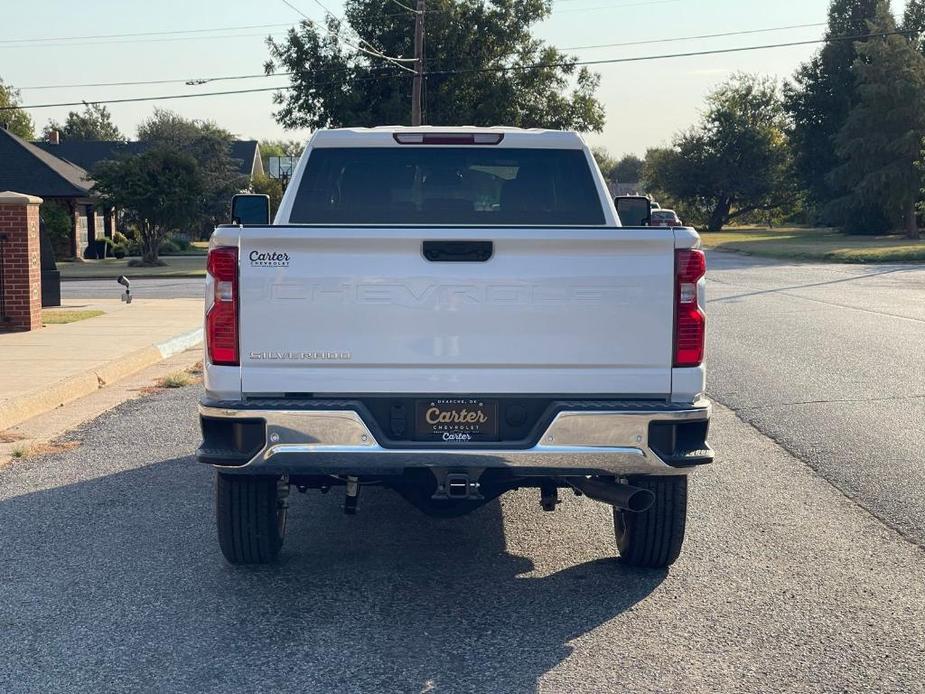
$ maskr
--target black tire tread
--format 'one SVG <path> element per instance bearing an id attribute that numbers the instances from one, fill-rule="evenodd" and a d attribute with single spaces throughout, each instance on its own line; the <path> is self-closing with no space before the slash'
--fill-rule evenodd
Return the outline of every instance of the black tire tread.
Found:
<path id="1" fill-rule="evenodd" d="M 217 527 L 220 547 L 225 558 L 232 564 L 266 564 L 276 560 L 283 543 L 283 537 L 279 531 L 277 523 L 277 477 L 254 477 L 242 475 L 230 475 L 216 472 L 215 483 L 215 503 Z"/>
<path id="2" fill-rule="evenodd" d="M 630 479 L 629 484 L 651 491 L 656 496 L 652 507 L 643 513 L 630 513 L 613 508 L 615 532 L 621 557 L 629 565 L 646 568 L 665 568 L 674 563 L 680 555 L 685 533 L 688 495 L 687 476 L 649 477 Z M 617 521 L 621 515 L 625 529 L 621 540 Z"/>

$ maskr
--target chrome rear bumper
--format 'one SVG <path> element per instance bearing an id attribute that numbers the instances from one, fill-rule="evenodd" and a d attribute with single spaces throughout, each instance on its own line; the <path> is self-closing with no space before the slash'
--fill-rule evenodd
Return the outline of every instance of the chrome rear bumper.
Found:
<path id="1" fill-rule="evenodd" d="M 705 399 L 686 408 L 579 411 L 559 411 L 534 445 L 527 448 L 441 446 L 406 448 L 382 446 L 356 410 L 237 409 L 200 405 L 202 419 L 250 422 L 250 426 L 260 426 L 265 436 L 259 450 L 224 464 L 220 450 L 201 448 L 197 458 L 224 470 L 267 474 L 276 472 L 294 474 L 400 474 L 405 468 L 506 468 L 523 474 L 628 475 L 662 475 L 685 474 L 691 466 L 712 461 L 712 452 L 705 442 L 687 464 L 681 459 L 664 460 L 650 444 L 650 425 L 655 422 L 680 423 L 707 422 L 712 406 Z"/>

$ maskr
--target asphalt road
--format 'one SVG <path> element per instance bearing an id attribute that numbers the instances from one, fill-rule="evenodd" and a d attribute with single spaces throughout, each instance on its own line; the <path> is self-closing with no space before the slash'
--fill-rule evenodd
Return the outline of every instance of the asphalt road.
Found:
<path id="1" fill-rule="evenodd" d="M 428 519 L 386 490 L 364 489 L 358 517 L 343 516 L 339 493 L 293 495 L 288 540 L 278 567 L 232 569 L 220 558 L 211 517 L 212 471 L 195 464 L 197 387 L 159 393 L 124 404 L 70 435 L 81 444 L 66 453 L 14 463 L 0 474 L 0 692 L 112 691 L 513 692 L 925 692 L 925 468 L 922 464 L 925 320 L 925 270 L 913 267 L 792 265 L 715 253 L 710 257 L 710 393 L 737 412 L 718 406 L 711 431 L 718 462 L 693 477 L 688 537 L 680 560 L 668 573 L 633 570 L 615 560 L 609 510 L 586 499 L 566 496 L 557 513 L 541 513 L 534 491 L 513 493 L 460 520 Z M 149 291 L 199 292 L 201 280 L 160 280 Z"/>
<path id="2" fill-rule="evenodd" d="M 132 279 L 132 293 L 136 296 L 142 298 L 195 298 L 203 296 L 204 278 L 192 278 Z M 118 299 L 125 289 L 114 280 L 64 280 L 61 285 L 63 301 L 78 299 Z"/>
<path id="3" fill-rule="evenodd" d="M 0 692 L 116 691 L 507 692 L 925 692 L 925 553 L 850 501 L 804 464 L 723 408 L 717 410 L 712 436 L 720 458 L 693 480 L 688 538 L 682 557 L 670 572 L 633 570 L 615 560 L 608 508 L 568 495 L 556 513 L 541 513 L 535 493 L 515 492 L 460 520 L 430 520 L 386 490 L 364 489 L 359 516 L 343 516 L 340 494 L 293 496 L 287 543 L 279 566 L 252 569 L 229 567 L 220 556 L 211 519 L 212 472 L 190 458 L 198 438 L 195 414 L 197 386 L 130 401 L 71 434 L 80 447 L 54 456 L 14 463 L 0 472 Z"/>
<path id="4" fill-rule="evenodd" d="M 916 542 L 925 546 L 925 375 L 921 348 L 925 345 L 925 267 L 913 265 L 869 266 L 791 263 L 724 253 L 711 253 L 708 289 L 709 313 L 708 387 L 711 396 L 735 410 L 742 418 L 804 460 L 844 492 Z M 136 280 L 133 289 L 136 296 L 155 298 L 202 296 L 202 278 Z M 110 281 L 64 282 L 64 298 L 116 298 L 121 287 Z"/>
<path id="5" fill-rule="evenodd" d="M 711 397 L 734 409 L 742 419 L 788 448 L 848 495 L 918 544 L 925 546 L 925 322 L 925 267 L 918 265 L 875 266 L 796 264 L 714 252 L 708 260 L 708 387 Z"/>

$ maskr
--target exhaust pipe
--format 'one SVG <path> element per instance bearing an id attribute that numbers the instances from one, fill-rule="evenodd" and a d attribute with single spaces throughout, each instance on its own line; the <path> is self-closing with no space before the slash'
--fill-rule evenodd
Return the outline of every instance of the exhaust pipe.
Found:
<path id="1" fill-rule="evenodd" d="M 605 482 L 589 478 L 581 478 L 579 479 L 566 479 L 569 484 L 586 496 L 594 500 L 611 505 L 622 510 L 637 513 L 644 512 L 650 508 L 656 499 L 651 491 L 630 485 Z"/>

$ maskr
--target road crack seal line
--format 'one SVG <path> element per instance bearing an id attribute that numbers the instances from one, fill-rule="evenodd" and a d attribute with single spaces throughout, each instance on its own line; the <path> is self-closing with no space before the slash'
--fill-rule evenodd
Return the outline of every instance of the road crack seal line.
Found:
<path id="1" fill-rule="evenodd" d="M 770 440 L 793 458 L 799 461 L 812 472 L 814 476 L 835 490 L 848 501 L 887 528 L 894 532 L 905 541 L 925 553 L 925 544 L 921 543 L 896 524 L 883 517 L 868 507 L 860 500 L 830 480 L 802 456 L 776 437 L 762 430 L 755 424 L 747 420 L 740 415 L 739 411 L 712 395 L 708 393 L 712 400 L 732 412 L 739 421 L 756 431 L 760 435 Z"/>
<path id="2" fill-rule="evenodd" d="M 751 411 L 768 410 L 780 407 L 786 407 L 817 404 L 861 404 L 870 402 L 900 401 L 921 399 L 925 398 L 925 394 L 913 394 L 915 395 L 893 396 L 874 398 L 858 398 L 830 399 L 777 403 L 766 405 L 749 406 L 741 407 L 734 411 Z"/>
<path id="3" fill-rule="evenodd" d="M 739 299 L 748 298 L 753 296 L 773 294 L 780 296 L 784 296 L 829 306 L 862 312 L 876 315 L 925 324 L 925 319 L 917 318 L 908 316 L 843 304 L 836 302 L 807 297 L 784 288 L 785 289 L 776 289 L 759 291 L 741 295 L 720 297 L 714 299 L 708 300 L 708 304 L 713 303 L 721 303 L 735 299 Z"/>

